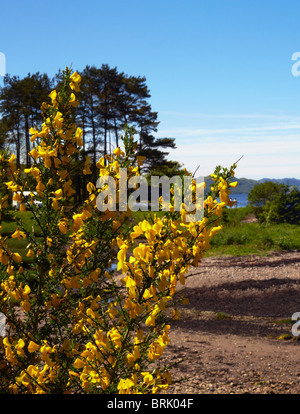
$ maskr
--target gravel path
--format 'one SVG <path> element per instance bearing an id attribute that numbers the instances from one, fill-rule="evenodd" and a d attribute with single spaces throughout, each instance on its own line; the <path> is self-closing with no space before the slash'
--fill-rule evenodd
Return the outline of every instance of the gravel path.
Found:
<path id="1" fill-rule="evenodd" d="M 172 386 L 168 392 L 175 393 L 278 393 L 283 394 L 300 393 L 300 343 L 291 331 L 292 323 L 287 322 L 295 312 L 300 312 L 300 251 L 274 253 L 267 257 L 252 256 L 208 258 L 204 259 L 198 268 L 192 270 L 186 282 L 185 294 L 191 299 L 189 305 L 182 307 L 180 320 L 173 323 L 170 333 L 171 343 L 166 349 L 165 358 L 170 362 L 184 361 L 173 368 L 173 376 L 177 379 L 188 377 L 185 381 Z"/>

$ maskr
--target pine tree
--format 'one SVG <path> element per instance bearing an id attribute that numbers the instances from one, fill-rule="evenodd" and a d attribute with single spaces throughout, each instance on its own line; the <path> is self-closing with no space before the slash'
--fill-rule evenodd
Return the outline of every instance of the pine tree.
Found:
<path id="1" fill-rule="evenodd" d="M 100 74 L 99 69 L 94 66 L 87 66 L 81 74 L 82 79 L 80 97 L 81 104 L 78 106 L 77 111 L 78 125 L 83 129 L 83 134 L 84 150 L 86 154 L 90 154 L 94 165 L 94 167 L 102 152 L 99 148 L 102 143 L 102 137 L 99 119 L 99 92 Z"/>
<path id="2" fill-rule="evenodd" d="M 17 164 L 20 168 L 22 151 L 24 146 L 25 160 L 26 166 L 30 166 L 30 158 L 28 154 L 31 148 L 29 129 L 35 124 L 39 123 L 40 106 L 46 99 L 51 90 L 51 83 L 47 75 L 37 73 L 32 75 L 28 74 L 26 78 L 20 79 L 19 77 L 6 75 L 4 79 L 4 85 L 1 89 L 0 94 L 0 112 L 2 116 L 0 123 L 0 132 L 2 139 L 9 145 L 15 145 Z"/>
<path id="3" fill-rule="evenodd" d="M 22 127 L 22 96 L 18 87 L 20 81 L 18 77 L 6 75 L 4 78 L 4 85 L 0 91 L 0 112 L 2 116 L 1 121 L 1 140 L 5 142 L 8 147 L 15 145 L 16 160 L 17 166 L 19 169 L 21 162 L 21 148 L 23 136 Z"/>
<path id="4" fill-rule="evenodd" d="M 105 63 L 100 69 L 95 66 L 88 66 L 80 73 L 82 78 L 80 97 L 80 104 L 76 109 L 76 122 L 83 132 L 83 151 L 80 157 L 90 155 L 96 179 L 96 163 L 101 156 L 111 153 L 114 147 L 118 147 L 120 138 L 126 125 L 134 128 L 138 135 L 138 154 L 147 156 L 147 160 L 143 172 L 149 173 L 158 169 L 171 172 L 180 168 L 178 163 L 167 160 L 168 149 L 175 148 L 174 138 L 154 138 L 153 133 L 156 132 L 159 124 L 157 112 L 153 111 L 148 101 L 151 96 L 145 77 L 137 76 L 130 76 L 118 71 L 116 67 L 112 68 Z M 24 78 L 5 76 L 4 81 L 4 87 L 0 89 L 0 147 L 4 140 L 8 146 L 14 145 L 18 167 L 23 163 L 30 167 L 30 158 L 28 154 L 31 148 L 29 129 L 39 123 L 40 105 L 45 101 L 50 101 L 48 95 L 53 88 L 60 89 L 63 73 L 59 71 L 53 80 L 49 79 L 48 75 L 37 73 L 33 75 L 29 74 Z"/>

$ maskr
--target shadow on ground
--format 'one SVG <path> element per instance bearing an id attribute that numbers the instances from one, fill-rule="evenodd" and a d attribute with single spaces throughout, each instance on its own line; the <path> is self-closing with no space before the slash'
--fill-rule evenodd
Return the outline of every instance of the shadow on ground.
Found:
<path id="1" fill-rule="evenodd" d="M 249 280 L 224 283 L 213 287 L 185 288 L 185 296 L 189 298 L 189 305 L 181 307 L 181 319 L 175 323 L 180 328 L 186 330 L 197 330 L 221 335 L 229 334 L 248 336 L 263 336 L 278 337 L 278 335 L 291 333 L 291 324 L 273 323 L 291 318 L 294 312 L 300 312 L 300 280 L 288 278 L 273 278 L 266 280 Z"/>

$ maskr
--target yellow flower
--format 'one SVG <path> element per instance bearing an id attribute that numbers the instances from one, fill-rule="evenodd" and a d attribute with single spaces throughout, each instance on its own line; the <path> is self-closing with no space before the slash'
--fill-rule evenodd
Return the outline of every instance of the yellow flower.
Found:
<path id="1" fill-rule="evenodd" d="M 24 355 L 24 351 L 23 348 L 25 347 L 25 343 L 23 339 L 20 338 L 18 342 L 15 347 L 17 351 L 17 353 L 19 356 L 23 356 Z"/>
<path id="2" fill-rule="evenodd" d="M 18 185 L 14 184 L 14 182 L 12 181 L 8 182 L 5 182 L 5 184 L 8 188 L 9 189 L 13 191 L 18 191 Z"/>
<path id="3" fill-rule="evenodd" d="M 137 156 L 137 162 L 139 166 L 142 166 L 143 165 L 143 161 L 147 158 L 144 156 Z"/>
<path id="4" fill-rule="evenodd" d="M 62 199 L 63 195 L 63 191 L 64 190 L 60 189 L 58 190 L 57 190 L 54 192 L 56 200 L 58 200 Z"/>
<path id="5" fill-rule="evenodd" d="M 76 92 L 79 92 L 80 90 L 79 84 L 81 81 L 81 76 L 76 72 L 74 72 L 70 77 L 70 88 Z"/>
<path id="6" fill-rule="evenodd" d="M 58 210 L 59 206 L 57 199 L 53 199 L 52 204 L 53 209 L 56 211 Z"/>
<path id="7" fill-rule="evenodd" d="M 120 380 L 118 385 L 117 388 L 119 390 L 119 394 L 127 394 L 132 393 L 132 388 L 135 384 L 133 380 L 129 378 L 125 379 L 122 379 Z"/>
<path id="8" fill-rule="evenodd" d="M 69 103 L 74 107 L 76 107 L 80 104 L 78 103 L 80 102 L 76 101 L 76 97 L 74 93 L 72 93 L 70 97 Z"/>
<path id="9" fill-rule="evenodd" d="M 73 217 L 73 227 L 74 231 L 76 231 L 80 229 L 84 223 L 83 218 L 83 214 L 74 214 Z"/>
<path id="10" fill-rule="evenodd" d="M 29 257 L 34 257 L 35 255 L 33 250 L 31 249 L 29 249 L 26 256 Z"/>
<path id="11" fill-rule="evenodd" d="M 19 253 L 13 253 L 13 259 L 18 262 L 21 262 L 22 260 L 22 258 Z"/>
<path id="12" fill-rule="evenodd" d="M 154 383 L 154 379 L 152 375 L 148 372 L 141 372 L 141 374 L 143 377 L 143 382 L 148 385 L 152 385 Z"/>
<path id="13" fill-rule="evenodd" d="M 36 190 L 42 192 L 45 190 L 45 185 L 40 181 L 39 181 L 36 187 Z"/>
<path id="14" fill-rule="evenodd" d="M 14 193 L 13 200 L 19 202 L 17 203 L 21 203 L 23 200 L 23 198 L 20 193 Z"/>
<path id="15" fill-rule="evenodd" d="M 155 316 L 154 314 L 150 314 L 146 320 L 145 323 L 148 326 L 155 326 Z"/>
<path id="16" fill-rule="evenodd" d="M 58 95 L 56 90 L 54 90 L 49 94 L 49 98 L 50 97 L 52 101 L 52 105 L 55 107 L 59 106 L 58 105 L 57 101 L 57 97 Z"/>
<path id="17" fill-rule="evenodd" d="M 12 154 L 8 161 L 10 168 L 14 170 L 15 168 L 14 160 L 16 159 L 16 155 L 14 154 Z"/>
<path id="18" fill-rule="evenodd" d="M 39 350 L 40 346 L 33 341 L 30 341 L 28 346 L 28 350 L 30 353 L 34 353 L 35 351 Z"/>
<path id="19" fill-rule="evenodd" d="M 40 351 L 42 355 L 42 359 L 45 361 L 48 366 L 52 366 L 52 362 L 49 356 L 53 351 L 51 347 L 47 344 L 47 341 L 44 341 L 44 345 L 40 348 Z"/>
<path id="20" fill-rule="evenodd" d="M 26 234 L 24 232 L 17 229 L 12 235 L 11 237 L 13 238 L 17 238 L 19 241 L 22 237 L 24 239 L 26 238 Z"/>
<path id="21" fill-rule="evenodd" d="M 67 197 L 72 196 L 72 194 L 74 194 L 77 192 L 71 187 L 72 183 L 72 180 L 71 179 L 69 180 L 63 184 L 63 189 Z"/>
<path id="22" fill-rule="evenodd" d="M 29 152 L 29 156 L 30 154 L 34 159 L 38 159 L 36 158 L 40 155 L 39 154 L 36 149 L 35 146 L 32 151 Z"/>
<path id="23" fill-rule="evenodd" d="M 5 265 L 7 265 L 9 260 L 9 256 L 3 252 L 0 251 L 0 262 Z"/>
<path id="24" fill-rule="evenodd" d="M 21 294 L 24 299 L 28 300 L 29 298 L 29 296 L 28 296 L 31 292 L 31 288 L 27 285 L 26 285 L 23 290 L 22 294 Z"/>
<path id="25" fill-rule="evenodd" d="M 6 336 L 3 340 L 3 344 L 5 348 L 5 356 L 8 361 L 12 364 L 13 364 L 17 361 L 15 359 L 13 349 L 12 351 L 12 346 L 9 341 L 7 337 Z"/>
<path id="26" fill-rule="evenodd" d="M 68 172 L 67 170 L 60 170 L 62 171 L 58 171 L 57 174 L 61 178 L 64 180 L 65 180 L 66 176 L 67 178 Z"/>
<path id="27" fill-rule="evenodd" d="M 172 319 L 174 320 L 178 320 L 179 318 L 179 311 L 176 309 L 174 309 L 172 315 Z"/>
<path id="28" fill-rule="evenodd" d="M 25 312 L 29 312 L 31 308 L 31 305 L 28 300 L 24 300 L 26 301 L 22 301 L 21 304 L 22 307 Z"/>
<path id="29" fill-rule="evenodd" d="M 91 158 L 88 156 L 87 155 L 84 165 L 83 174 L 86 175 L 92 174 L 92 172 L 90 168 Z"/>
<path id="30" fill-rule="evenodd" d="M 54 121 L 53 119 L 53 124 L 57 131 L 60 131 L 62 128 L 63 124 L 63 120 L 62 113 L 58 111 L 55 116 Z"/>
<path id="31" fill-rule="evenodd" d="M 229 187 L 236 188 L 238 184 L 237 180 L 236 182 L 233 182 L 229 184 L 231 186 Z"/>
<path id="32" fill-rule="evenodd" d="M 89 193 L 90 194 L 96 190 L 96 188 L 94 184 L 90 182 L 87 184 L 87 190 Z"/>
<path id="33" fill-rule="evenodd" d="M 22 212 L 26 211 L 26 207 L 24 203 L 21 203 L 20 206 L 20 211 Z"/>
<path id="34" fill-rule="evenodd" d="M 75 141 L 78 146 L 83 146 L 83 139 L 82 141 L 83 132 L 81 128 L 77 128 L 76 130 L 75 137 Z"/>
<path id="35" fill-rule="evenodd" d="M 116 348 L 120 348 L 121 346 L 121 335 L 118 330 L 114 327 L 108 332 L 108 337 L 113 343 Z"/>
<path id="36" fill-rule="evenodd" d="M 85 364 L 83 360 L 79 358 L 77 358 L 74 362 L 74 367 L 78 369 L 80 369 L 84 367 L 85 365 Z"/>
<path id="37" fill-rule="evenodd" d="M 58 169 L 61 163 L 60 159 L 56 157 L 53 159 L 54 163 L 55 169 Z"/>
<path id="38" fill-rule="evenodd" d="M 68 226 L 66 220 L 62 219 L 62 221 L 61 219 L 58 225 L 59 229 L 62 232 L 60 233 L 66 234 L 68 231 Z"/>
<path id="39" fill-rule="evenodd" d="M 133 227 L 133 231 L 134 230 L 130 235 L 132 238 L 136 238 L 140 236 L 143 232 L 143 230 L 139 227 L 141 226 L 137 225 Z"/>
<path id="40" fill-rule="evenodd" d="M 113 152 L 113 153 L 116 157 L 120 157 L 121 155 L 123 156 L 125 155 L 123 151 L 121 151 L 121 150 L 118 146 Z"/>

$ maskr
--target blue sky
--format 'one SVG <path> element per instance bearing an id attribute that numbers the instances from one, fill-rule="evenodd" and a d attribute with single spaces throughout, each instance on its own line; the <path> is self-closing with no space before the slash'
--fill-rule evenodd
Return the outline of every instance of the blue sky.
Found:
<path id="1" fill-rule="evenodd" d="M 288 177 L 300 178 L 300 77 L 292 76 L 292 55 L 300 50 L 299 22 L 300 0 L 138 0 L 90 0 L 80 1 L 54 0 L 50 2 L 15 0 L 11 2 L 1 1 L 0 50 L 6 57 L 6 73 L 23 77 L 28 73 L 45 72 L 52 76 L 60 69 L 72 64 L 73 69 L 80 70 L 87 65 L 101 66 L 104 62 L 130 75 L 146 76 L 148 86 L 152 95 L 150 101 L 153 110 L 158 112 L 160 124 L 156 136 L 161 137 L 167 136 L 176 138 L 177 149 L 170 152 L 170 158 L 180 161 L 192 172 L 199 166 L 198 174 L 205 175 L 211 173 L 218 164 L 229 166 L 243 155 L 236 172 L 237 176 L 257 179 L 265 177 L 279 178 Z"/>

